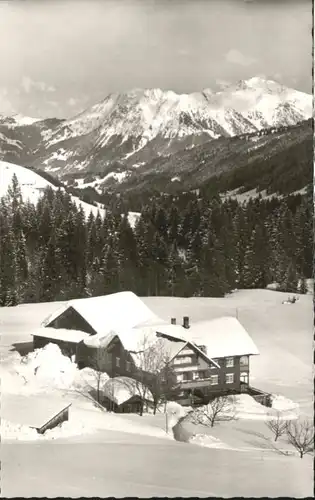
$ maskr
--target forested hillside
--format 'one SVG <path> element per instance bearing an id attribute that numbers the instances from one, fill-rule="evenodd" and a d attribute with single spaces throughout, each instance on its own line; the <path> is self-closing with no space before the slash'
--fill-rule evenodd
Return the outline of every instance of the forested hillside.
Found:
<path id="1" fill-rule="evenodd" d="M 90 216 L 87 220 L 82 210 L 72 203 L 69 195 L 63 191 L 46 190 L 36 206 L 22 200 L 18 183 L 14 177 L 8 195 L 0 201 L 0 227 L 1 249 L 0 276 L 0 305 L 11 305 L 24 302 L 60 300 L 130 290 L 139 295 L 204 296 L 221 296 L 235 288 L 261 288 L 272 282 L 278 282 L 282 290 L 297 291 L 298 279 L 302 280 L 301 291 L 305 291 L 305 279 L 312 276 L 312 193 L 307 196 L 290 196 L 285 199 L 264 200 L 259 198 L 242 205 L 234 200 L 221 201 L 219 197 L 199 198 L 193 193 L 176 196 L 159 196 L 142 207 L 140 220 L 133 231 L 126 216 L 116 210 L 107 212 L 106 218 Z"/>

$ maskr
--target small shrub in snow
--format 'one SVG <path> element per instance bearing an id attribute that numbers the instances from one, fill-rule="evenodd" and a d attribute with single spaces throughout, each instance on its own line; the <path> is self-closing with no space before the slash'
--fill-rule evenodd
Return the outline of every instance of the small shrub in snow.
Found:
<path id="1" fill-rule="evenodd" d="M 280 412 L 278 411 L 274 417 L 266 421 L 266 425 L 271 431 L 274 435 L 274 440 L 277 441 L 279 437 L 286 433 L 287 425 L 287 421 L 283 419 L 283 418 Z"/>
<path id="2" fill-rule="evenodd" d="M 220 396 L 209 402 L 208 405 L 200 407 L 193 411 L 192 415 L 192 419 L 193 423 L 213 427 L 218 421 L 227 420 L 236 420 L 236 411 L 234 398 L 227 396 Z"/>
<path id="3" fill-rule="evenodd" d="M 288 422 L 286 427 L 286 431 L 289 443 L 297 450 L 301 459 L 302 459 L 305 454 L 313 453 L 314 449 L 314 424 L 309 420 L 305 420 L 300 419 Z"/>
<path id="4" fill-rule="evenodd" d="M 299 298 L 295 296 L 291 297 L 289 295 L 288 299 L 282 302 L 284 304 L 295 304 L 299 299 Z"/>

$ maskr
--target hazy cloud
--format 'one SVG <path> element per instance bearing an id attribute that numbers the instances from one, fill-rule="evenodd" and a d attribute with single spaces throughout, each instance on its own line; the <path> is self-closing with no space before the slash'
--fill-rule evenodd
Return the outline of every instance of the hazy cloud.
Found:
<path id="1" fill-rule="evenodd" d="M 72 97 L 70 98 L 69 98 L 67 102 L 69 106 L 73 107 L 74 106 L 78 103 L 78 99 L 76 99 Z"/>
<path id="2" fill-rule="evenodd" d="M 216 83 L 219 88 L 223 89 L 230 86 L 231 84 L 231 82 L 224 79 L 216 79 Z"/>
<path id="3" fill-rule="evenodd" d="M 23 76 L 21 85 L 23 89 L 26 93 L 30 93 L 33 90 L 38 90 L 42 92 L 55 92 L 55 87 L 44 82 L 40 81 L 35 81 L 31 79 L 31 78 L 27 76 Z"/>
<path id="4" fill-rule="evenodd" d="M 256 59 L 249 56 L 243 54 L 243 53 L 236 49 L 232 49 L 226 54 L 225 58 L 227 62 L 234 64 L 245 66 L 249 66 L 256 62 Z"/>
<path id="5" fill-rule="evenodd" d="M 8 115 L 12 114 L 16 112 L 12 105 L 9 95 L 8 89 L 3 87 L 4 88 L 0 88 L 0 114 Z"/>
<path id="6" fill-rule="evenodd" d="M 0 2 L 0 45 L 1 77 L 1 85 L 8 90 L 8 95 L 0 97 L 3 102 L 10 101 L 14 111 L 31 116 L 70 116 L 86 107 L 103 99 L 111 92 L 124 92 L 136 87 L 145 88 L 158 87 L 184 93 L 200 91 L 205 88 L 219 87 L 264 73 L 270 78 L 303 91 L 311 92 L 312 40 L 310 25 L 312 17 L 310 0 L 258 0 L 248 3 L 242 0 L 182 0 L 174 2 L 162 0 L 131 0 L 118 2 L 114 0 L 46 1 L 31 0 Z M 50 97 L 58 106 L 49 105 Z"/>

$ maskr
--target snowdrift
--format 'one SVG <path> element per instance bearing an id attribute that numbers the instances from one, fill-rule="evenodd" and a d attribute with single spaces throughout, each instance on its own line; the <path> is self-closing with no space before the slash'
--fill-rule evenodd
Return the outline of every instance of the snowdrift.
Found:
<path id="1" fill-rule="evenodd" d="M 273 394 L 272 397 L 272 406 L 273 410 L 280 412 L 290 412 L 298 414 L 299 412 L 299 404 L 279 394 Z"/>
<path id="2" fill-rule="evenodd" d="M 33 381 L 41 384 L 42 385 L 49 385 L 58 388 L 68 388 L 72 385 L 78 370 L 76 364 L 71 361 L 68 357 L 63 355 L 60 349 L 56 344 L 51 343 L 40 349 L 37 349 L 24 357 L 22 357 L 20 365 L 17 371 L 29 382 Z"/>
<path id="3" fill-rule="evenodd" d="M 77 436 L 81 436 L 88 433 L 92 433 L 94 429 L 87 426 L 84 422 L 74 421 L 73 420 L 65 422 L 55 428 L 47 430 L 44 434 L 40 434 L 34 429 L 25 425 L 22 425 L 1 419 L 0 427 L 1 437 L 4 440 L 32 441 L 57 439 Z"/>
<path id="4" fill-rule="evenodd" d="M 296 418 L 297 415 L 298 405 L 292 401 L 281 396 L 276 396 L 273 400 L 271 408 L 265 406 L 259 403 L 252 397 L 246 394 L 235 395 L 231 401 L 232 405 L 234 408 L 236 418 L 241 419 L 272 419 L 280 413 L 281 418 L 288 419 Z"/>
<path id="5" fill-rule="evenodd" d="M 76 364 L 71 359 L 64 355 L 56 344 L 50 343 L 44 347 L 36 350 L 23 357 L 15 355 L 13 364 L 10 371 L 1 370 L 1 379 L 3 383 L 3 387 L 6 392 L 24 394 L 28 392 L 34 393 L 44 391 L 48 389 L 53 390 L 86 391 L 96 386 L 96 381 L 99 376 L 97 372 L 91 368 L 86 368 L 79 370 Z M 100 377 L 103 384 L 110 378 L 104 372 Z"/>
<path id="6" fill-rule="evenodd" d="M 230 447 L 219 439 L 209 435 L 201 434 L 197 434 L 195 435 L 189 439 L 189 443 L 205 447 L 213 448 L 226 449 L 230 449 Z"/>
<path id="7" fill-rule="evenodd" d="M 238 394 L 240 395 L 229 396 L 227 406 L 218 416 L 218 420 L 224 420 L 233 417 L 236 419 L 251 420 L 264 420 L 271 419 L 279 415 L 281 418 L 289 420 L 297 418 L 299 408 L 298 404 L 280 395 L 274 395 L 271 407 L 267 407 L 259 403 L 251 396 L 247 394 Z M 210 415 L 212 411 L 211 405 L 205 405 L 204 407 L 200 407 L 196 410 L 202 418 L 203 411 Z M 204 423 L 208 424 L 208 419 L 205 416 Z M 189 420 L 193 420 L 192 416 Z"/>

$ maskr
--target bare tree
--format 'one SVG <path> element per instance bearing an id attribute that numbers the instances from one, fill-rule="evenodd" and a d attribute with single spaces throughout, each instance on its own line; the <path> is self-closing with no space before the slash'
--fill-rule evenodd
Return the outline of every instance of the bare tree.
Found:
<path id="1" fill-rule="evenodd" d="M 166 404 L 168 400 L 173 400 L 180 391 L 180 384 L 177 383 L 176 374 L 173 367 L 170 362 L 166 360 L 164 366 L 161 366 L 161 369 L 156 371 L 153 381 L 150 385 L 150 387 L 153 397 L 153 403 L 154 415 L 158 407 L 162 403 L 164 403 L 164 412 L 166 409 Z"/>
<path id="2" fill-rule="evenodd" d="M 283 418 L 281 418 L 281 413 L 277 412 L 275 416 L 271 418 L 266 421 L 266 425 L 271 431 L 274 435 L 274 441 L 277 441 L 279 437 L 286 433 L 287 425 L 287 421 L 283 420 Z"/>
<path id="3" fill-rule="evenodd" d="M 149 339 L 145 334 L 138 344 L 137 349 L 133 354 L 138 371 L 134 374 L 137 384 L 138 393 L 142 401 L 152 398 L 153 411 L 155 415 L 159 403 L 174 395 L 178 388 L 176 384 L 176 378 L 174 370 L 170 363 L 171 358 L 167 346 L 167 341 L 162 338 Z M 143 411 L 143 404 L 140 414 L 142 415 Z"/>
<path id="4" fill-rule="evenodd" d="M 98 403 L 102 402 L 103 391 L 102 390 L 105 383 L 108 379 L 110 375 L 105 370 L 108 366 L 108 355 L 105 349 L 99 348 L 93 350 L 93 355 L 90 356 L 89 361 L 90 366 L 93 370 L 93 374 L 95 379 L 94 388 L 95 394 L 95 398 Z"/>
<path id="5" fill-rule="evenodd" d="M 110 375 L 105 369 L 109 367 L 108 360 L 108 355 L 105 349 L 97 348 L 89 348 L 91 352 L 87 359 L 88 361 L 88 366 L 91 370 L 87 379 L 82 374 L 82 382 L 76 390 L 76 392 L 93 401 L 99 408 L 104 409 L 103 404 L 103 388 Z"/>
<path id="6" fill-rule="evenodd" d="M 312 453 L 314 450 L 314 424 L 309 420 L 298 419 L 287 423 L 286 430 L 288 441 L 298 452 L 301 459 L 306 454 Z"/>
<path id="7" fill-rule="evenodd" d="M 193 423 L 213 427 L 217 422 L 222 420 L 227 421 L 236 419 L 236 414 L 234 398 L 230 396 L 219 396 L 208 403 L 208 405 L 197 408 L 191 413 L 191 416 Z"/>

